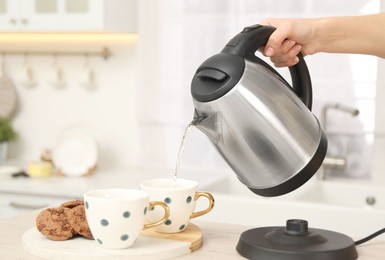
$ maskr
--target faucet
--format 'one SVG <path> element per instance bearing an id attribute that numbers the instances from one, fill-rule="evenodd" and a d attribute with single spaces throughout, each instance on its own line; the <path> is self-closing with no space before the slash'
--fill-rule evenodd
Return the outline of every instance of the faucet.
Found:
<path id="1" fill-rule="evenodd" d="M 325 180 L 326 178 L 324 170 L 327 168 L 330 169 L 342 169 L 346 166 L 347 160 L 346 156 L 346 152 L 344 157 L 336 157 L 326 156 L 322 165 L 317 175 L 319 180 Z M 326 134 L 327 120 L 327 112 L 331 109 L 339 110 L 347 113 L 352 115 L 354 117 L 358 115 L 359 114 L 359 110 L 355 108 L 338 103 L 330 103 L 332 104 L 327 104 L 323 106 L 322 110 L 321 119 L 321 124 Z"/>

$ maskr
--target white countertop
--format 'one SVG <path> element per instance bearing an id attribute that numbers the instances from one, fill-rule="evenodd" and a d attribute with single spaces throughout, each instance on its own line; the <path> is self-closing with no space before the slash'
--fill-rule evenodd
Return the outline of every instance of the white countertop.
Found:
<path id="1" fill-rule="evenodd" d="M 239 237 L 242 232 L 250 228 L 247 226 L 226 224 L 226 225 L 211 222 L 197 221 L 192 221 L 202 229 L 203 233 L 203 244 L 201 248 L 190 254 L 177 258 L 180 259 L 221 259 L 219 260 L 244 259 L 237 252 L 235 247 L 238 242 Z M 22 259 L 27 260 L 40 259 L 27 253 L 24 249 L 22 243 L 22 234 L 34 226 L 35 218 L 39 211 L 34 211 L 10 218 L 0 220 L 0 229 L 5 236 L 0 236 L 0 251 L 1 259 Z M 376 260 L 385 259 L 385 241 L 378 241 L 374 240 L 357 247 L 359 256 L 358 260 Z"/>
<path id="2" fill-rule="evenodd" d="M 108 171 L 100 170 L 91 176 L 74 178 L 59 176 L 55 176 L 43 178 L 13 178 L 9 176 L 0 176 L 0 194 L 18 194 L 35 195 L 47 196 L 53 198 L 57 197 L 64 198 L 82 198 L 84 192 L 97 188 L 138 188 L 141 181 L 153 178 L 172 176 L 173 172 L 172 169 L 155 169 L 131 168 L 129 169 Z M 192 221 L 202 229 L 204 239 L 202 248 L 191 254 L 181 257 L 183 259 L 244 259 L 237 252 L 235 248 L 241 233 L 251 227 L 242 225 L 224 224 L 203 221 L 203 220 Z M 22 243 L 22 235 L 35 225 L 35 217 L 39 211 L 34 211 L 18 215 L 11 218 L 0 219 L 0 231 L 7 236 L 0 236 L 0 253 L 1 259 L 38 259 L 24 251 Z M 360 260 L 374 260 L 385 259 L 385 241 L 381 240 L 373 240 L 357 247 Z M 194 179 L 200 183 L 200 187 L 204 187 L 222 180 L 227 173 L 211 171 L 191 170 L 185 170 L 180 176 L 180 178 Z"/>

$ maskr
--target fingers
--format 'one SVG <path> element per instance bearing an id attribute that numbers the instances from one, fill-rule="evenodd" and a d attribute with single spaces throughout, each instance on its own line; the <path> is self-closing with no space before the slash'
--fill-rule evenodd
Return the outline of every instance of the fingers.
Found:
<path id="1" fill-rule="evenodd" d="M 264 53 L 266 56 L 270 57 L 274 55 L 275 55 L 281 51 L 280 49 L 286 47 L 287 44 L 292 44 L 292 42 L 291 41 L 287 42 L 292 31 L 291 24 L 289 23 L 279 23 L 281 24 L 275 28 L 277 28 L 270 36 L 265 48 Z M 273 23 L 271 25 L 275 27 Z"/>
<path id="2" fill-rule="evenodd" d="M 302 48 L 301 45 L 294 43 L 284 43 L 282 48 L 273 56 L 270 57 L 271 60 L 276 67 L 281 67 L 292 66 L 298 63 L 299 59 L 297 56 L 300 52 Z"/>
<path id="3" fill-rule="evenodd" d="M 301 50 L 302 46 L 296 42 L 293 38 L 294 31 L 293 24 L 287 21 L 280 19 L 269 19 L 263 21 L 262 24 L 269 25 L 277 28 L 271 35 L 262 52 L 265 56 L 270 57 L 271 60 L 276 67 L 281 67 L 292 66 L 296 64 L 299 60 L 297 56 Z"/>
<path id="4" fill-rule="evenodd" d="M 291 40 L 287 39 L 283 41 L 281 45 L 274 50 L 274 54 L 272 56 L 270 51 L 268 51 L 266 45 L 262 52 L 265 56 L 270 57 L 271 60 L 276 67 L 281 67 L 292 66 L 299 62 L 297 55 L 301 52 L 302 46 Z"/>
<path id="5" fill-rule="evenodd" d="M 294 42 L 296 41 L 288 40 L 284 40 L 284 41 L 280 47 L 279 47 L 275 53 L 276 56 L 284 55 L 288 53 L 289 53 L 296 43 Z"/>
<path id="6" fill-rule="evenodd" d="M 264 46 L 259 50 L 267 57 L 272 57 L 279 56 L 285 54 L 289 52 L 291 48 L 293 48 L 296 43 L 294 41 L 288 40 L 284 40 L 284 42 L 276 49 L 278 50 L 274 50 L 274 55 L 270 52 L 272 51 L 271 49 L 269 50 L 270 47 Z"/>

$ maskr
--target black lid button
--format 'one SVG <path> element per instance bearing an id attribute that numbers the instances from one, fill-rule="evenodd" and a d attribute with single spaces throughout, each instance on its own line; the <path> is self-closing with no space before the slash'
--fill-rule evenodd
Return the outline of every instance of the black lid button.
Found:
<path id="1" fill-rule="evenodd" d="M 216 81 L 222 82 L 223 81 L 227 78 L 227 74 L 224 73 L 224 72 L 214 69 L 206 69 L 202 70 L 197 73 L 197 77 L 200 78 L 212 79 Z"/>

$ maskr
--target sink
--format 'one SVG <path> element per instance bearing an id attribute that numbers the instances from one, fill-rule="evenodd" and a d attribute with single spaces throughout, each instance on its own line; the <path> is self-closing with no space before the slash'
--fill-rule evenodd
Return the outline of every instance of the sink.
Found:
<path id="1" fill-rule="evenodd" d="M 215 199 L 215 207 L 211 212 L 203 216 L 199 217 L 199 220 L 211 221 L 226 224 L 238 224 L 253 227 L 276 226 L 285 226 L 287 219 L 303 219 L 308 221 L 310 228 L 317 228 L 335 231 L 346 234 L 356 240 L 363 238 L 385 227 L 385 210 L 358 208 L 319 204 L 303 202 L 291 201 L 268 200 L 255 198 L 255 199 L 239 196 L 216 193 L 212 193 Z M 375 239 L 385 240 L 385 236 L 383 234 Z"/>
<path id="2" fill-rule="evenodd" d="M 293 192 L 279 197 L 267 198 L 256 195 L 249 190 L 235 178 L 228 177 L 204 187 L 200 190 L 211 192 L 215 199 L 215 208 L 209 213 L 199 218 L 199 220 L 215 221 L 220 223 L 239 224 L 253 227 L 274 226 L 284 226 L 287 219 L 303 219 L 309 221 L 309 228 L 318 228 L 330 230 L 346 234 L 354 239 L 359 239 L 367 236 L 385 227 L 385 190 L 368 184 L 362 185 L 358 184 L 336 183 L 326 181 L 322 182 L 312 180 Z M 385 240 L 385 235 L 375 238 Z M 197 207 L 201 206 L 198 200 Z"/>
<path id="3" fill-rule="evenodd" d="M 368 183 L 333 181 L 319 181 L 314 178 L 296 190 L 288 194 L 279 197 L 269 198 L 260 197 L 252 192 L 235 177 L 228 176 L 217 182 L 205 187 L 207 191 L 223 194 L 239 196 L 249 198 L 267 200 L 292 201 L 314 203 L 319 204 L 372 209 L 381 209 L 385 210 L 385 188 Z"/>
<path id="4" fill-rule="evenodd" d="M 330 205 L 348 206 L 349 207 L 373 209 L 380 209 L 385 210 L 385 188 L 367 184 L 332 182 L 325 181 L 321 182 L 316 182 L 309 186 L 309 188 L 301 194 L 300 192 L 295 196 L 293 198 L 300 201 Z"/>

